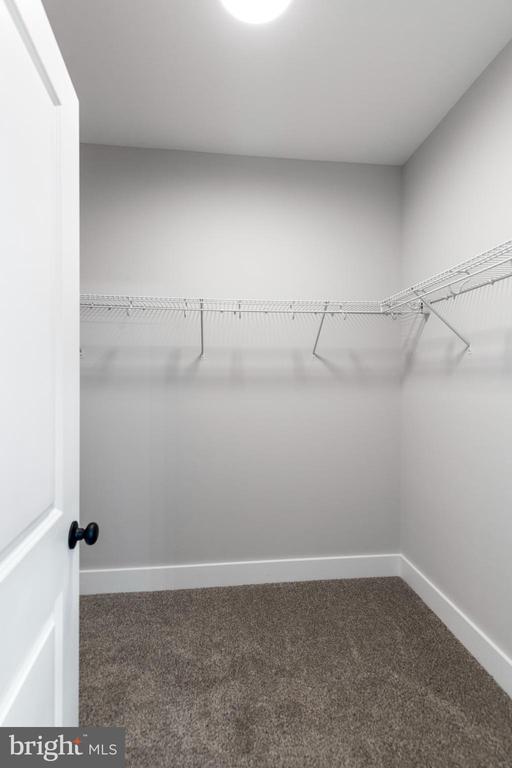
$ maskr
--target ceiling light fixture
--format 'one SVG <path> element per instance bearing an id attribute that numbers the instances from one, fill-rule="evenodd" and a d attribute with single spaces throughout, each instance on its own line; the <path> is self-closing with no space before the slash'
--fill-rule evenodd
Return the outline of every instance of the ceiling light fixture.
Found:
<path id="1" fill-rule="evenodd" d="M 293 0 L 221 0 L 222 4 L 229 13 L 239 20 L 251 24 L 261 24 L 269 22 L 275 19 L 283 13 L 288 7 Z"/>

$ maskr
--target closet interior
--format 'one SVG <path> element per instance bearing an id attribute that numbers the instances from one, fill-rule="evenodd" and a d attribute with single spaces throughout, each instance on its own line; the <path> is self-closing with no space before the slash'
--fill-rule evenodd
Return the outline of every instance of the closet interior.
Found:
<path id="1" fill-rule="evenodd" d="M 474 768 L 512 765 L 512 481 L 512 279 L 512 42 L 512 9 L 504 2 L 288 2 L 282 16 L 269 23 L 246 23 L 230 15 L 236 0 L 117 2 L 45 0 L 44 4 L 81 102 L 81 518 L 98 522 L 100 534 L 94 546 L 81 548 L 81 722 L 126 727 L 129 766 L 344 768 L 432 766 Z"/>

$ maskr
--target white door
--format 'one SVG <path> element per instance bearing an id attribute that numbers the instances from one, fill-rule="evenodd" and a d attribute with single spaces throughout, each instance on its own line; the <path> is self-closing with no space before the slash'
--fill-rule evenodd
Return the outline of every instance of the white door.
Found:
<path id="1" fill-rule="evenodd" d="M 77 725 L 78 717 L 78 547 L 71 552 L 67 543 L 68 528 L 78 516 L 78 305 L 78 103 L 40 0 L 0 0 L 0 533 L 0 726 Z"/>

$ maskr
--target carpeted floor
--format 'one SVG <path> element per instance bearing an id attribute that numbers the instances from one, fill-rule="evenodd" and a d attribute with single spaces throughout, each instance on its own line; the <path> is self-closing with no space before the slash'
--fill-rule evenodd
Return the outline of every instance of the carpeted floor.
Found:
<path id="1" fill-rule="evenodd" d="M 368 579 L 84 597 L 81 603 L 81 722 L 85 725 L 124 725 L 126 729 L 128 768 L 339 768 L 512 768 L 512 702 L 415 594 L 398 578 Z"/>

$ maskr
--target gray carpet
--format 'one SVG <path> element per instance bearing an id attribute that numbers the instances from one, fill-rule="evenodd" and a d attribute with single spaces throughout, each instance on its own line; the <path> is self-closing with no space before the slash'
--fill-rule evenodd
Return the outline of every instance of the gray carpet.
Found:
<path id="1" fill-rule="evenodd" d="M 127 730 L 127 765 L 131 768 L 281 768 L 446 768 L 512 768 L 512 702 L 415 594 L 398 578 L 368 579 L 86 597 L 81 602 L 81 722 L 85 725 L 125 725 Z"/>

